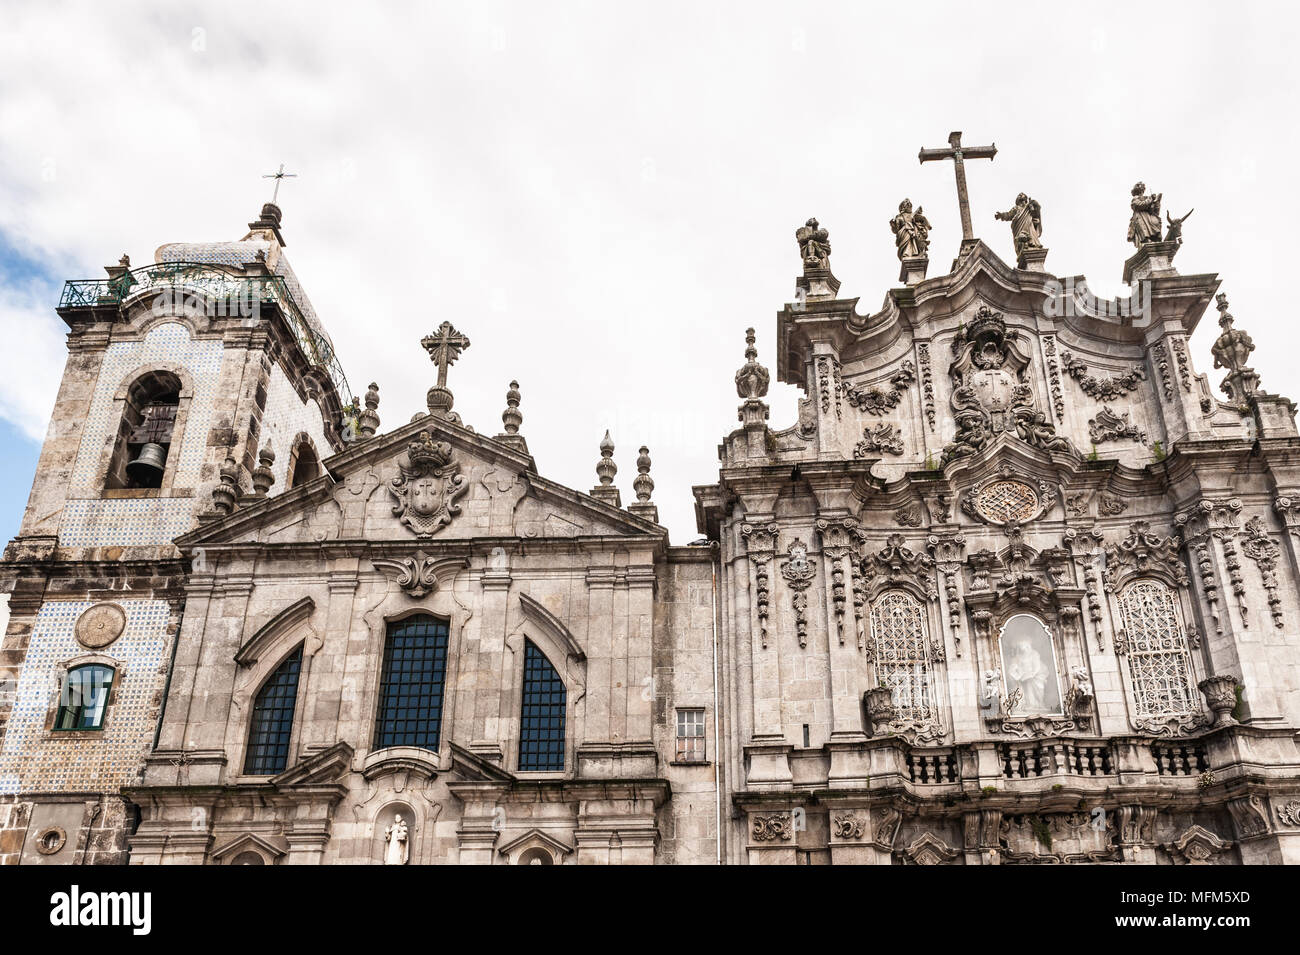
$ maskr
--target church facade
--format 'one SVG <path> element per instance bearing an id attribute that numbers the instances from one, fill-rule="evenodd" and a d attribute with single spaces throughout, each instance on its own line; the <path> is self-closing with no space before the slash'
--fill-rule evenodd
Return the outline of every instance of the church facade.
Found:
<path id="1" fill-rule="evenodd" d="M 648 449 L 639 449 L 634 501 L 621 501 L 611 436 L 601 443 L 595 487 L 579 492 L 539 475 L 527 445 L 519 387 L 509 383 L 499 434 L 458 416 L 448 376 L 470 339 L 446 322 L 422 341 L 438 371 L 424 412 L 381 431 L 377 385 L 354 399 L 326 331 L 288 264 L 278 207 L 268 204 L 240 242 L 164 245 L 148 267 L 110 266 L 107 279 L 68 282 L 58 311 L 69 327 L 69 358 L 23 524 L 0 565 L 12 612 L 0 651 L 0 862 L 36 864 L 789 864 L 1300 863 L 1300 549 L 1300 444 L 1291 401 L 1263 390 L 1216 275 L 1180 275 L 1181 221 L 1160 222 L 1160 195 L 1132 194 L 1127 300 L 1095 300 L 1082 280 L 1047 272 L 1039 203 L 1022 193 L 1007 213 L 1017 258 L 1013 267 L 972 234 L 961 161 L 991 152 L 953 147 L 921 156 L 956 162 L 964 238 L 948 273 L 929 277 L 929 221 L 906 200 L 891 223 L 902 271 L 875 313 L 838 294 L 828 231 L 813 219 L 796 231 L 802 272 L 775 325 L 776 378 L 803 390 L 797 421 L 774 428 L 754 329 L 737 376 L 739 426 L 721 441 L 717 480 L 694 489 L 701 543 L 677 547 L 659 524 Z M 1192 364 L 1187 340 L 1212 305 L 1222 329 L 1212 351 L 1225 375 L 1219 397 Z"/>

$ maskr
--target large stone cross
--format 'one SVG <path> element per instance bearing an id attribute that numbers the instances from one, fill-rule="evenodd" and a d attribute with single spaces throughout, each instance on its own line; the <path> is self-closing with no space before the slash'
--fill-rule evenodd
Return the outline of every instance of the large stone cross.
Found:
<path id="1" fill-rule="evenodd" d="M 964 169 L 964 159 L 994 158 L 997 151 L 996 145 L 981 147 L 963 147 L 961 143 L 961 131 L 953 131 L 949 137 L 949 148 L 921 148 L 918 159 L 922 164 L 927 161 L 953 160 L 954 165 L 964 245 L 974 239 L 970 213 L 966 181 Z"/>
<path id="2" fill-rule="evenodd" d="M 432 361 L 438 366 L 438 379 L 437 388 L 446 388 L 448 369 L 462 352 L 470 347 L 470 340 L 458 331 L 449 322 L 444 321 L 435 332 L 423 338 L 421 344 L 428 352 Z"/>

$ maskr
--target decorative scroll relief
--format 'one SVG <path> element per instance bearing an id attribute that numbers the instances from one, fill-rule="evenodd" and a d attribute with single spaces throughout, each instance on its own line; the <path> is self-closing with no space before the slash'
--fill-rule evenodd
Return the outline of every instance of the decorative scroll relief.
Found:
<path id="1" fill-rule="evenodd" d="M 873 428 L 869 426 L 865 427 L 863 433 L 863 440 L 857 443 L 854 449 L 854 459 L 863 459 L 871 456 L 876 452 L 898 455 L 903 454 L 904 448 L 901 432 L 894 424 L 882 422 Z"/>
<path id="2" fill-rule="evenodd" d="M 789 841 L 792 837 L 793 821 L 792 812 L 777 812 L 765 814 L 755 814 L 752 818 L 751 836 L 755 842 Z"/>
<path id="3" fill-rule="evenodd" d="M 1147 376 L 1144 368 L 1135 365 L 1126 373 L 1108 378 L 1099 378 L 1089 374 L 1087 365 L 1072 356 L 1069 351 L 1063 351 L 1062 356 L 1066 374 L 1075 379 L 1086 394 L 1098 401 L 1111 401 L 1116 400 L 1137 389 Z"/>
<path id="4" fill-rule="evenodd" d="M 1134 577 L 1155 573 L 1180 586 L 1187 586 L 1188 580 L 1179 551 L 1179 540 L 1176 536 L 1164 537 L 1151 533 L 1149 521 L 1139 520 L 1130 524 L 1129 534 L 1121 543 L 1105 547 L 1106 564 L 1103 576 L 1107 592 L 1114 593 L 1128 580 Z"/>
<path id="5" fill-rule="evenodd" d="M 806 545 L 800 539 L 795 539 L 788 547 L 786 561 L 782 564 L 781 573 L 792 592 L 792 606 L 795 612 L 797 635 L 800 647 L 807 647 L 807 591 L 815 575 L 816 568 L 809 559 Z"/>
<path id="6" fill-rule="evenodd" d="M 1056 337 L 1052 335 L 1045 335 L 1042 339 L 1048 374 L 1054 412 L 1058 423 L 1063 423 L 1065 406 L 1060 372 L 1057 357 Z"/>
<path id="7" fill-rule="evenodd" d="M 1194 683 L 1187 639 L 1179 623 L 1174 591 L 1158 580 L 1140 579 L 1129 585 L 1118 599 L 1124 629 L 1116 637 L 1116 653 L 1128 659 L 1133 711 L 1132 723 L 1136 730 L 1158 736 L 1184 735 L 1207 725 Z"/>
<path id="8" fill-rule="evenodd" d="M 1276 572 L 1281 550 L 1265 530 L 1262 519 L 1258 516 L 1254 516 L 1246 523 L 1242 540 L 1242 551 L 1250 559 L 1255 562 L 1260 572 L 1271 614 L 1275 627 L 1282 628 L 1284 624 L 1281 596 Z"/>
<path id="9" fill-rule="evenodd" d="M 1100 413 L 1088 422 L 1089 437 L 1093 444 L 1098 444 L 1130 438 L 1140 443 L 1146 443 L 1146 433 L 1131 421 L 1128 412 L 1117 413 L 1104 405 Z"/>
<path id="10" fill-rule="evenodd" d="M 861 573 L 857 569 L 861 537 L 861 530 L 856 519 L 849 517 L 836 520 L 820 519 L 815 524 L 821 540 L 823 557 L 830 563 L 831 591 L 840 645 L 844 644 L 844 618 L 847 599 L 845 569 L 847 563 L 849 578 L 848 585 L 851 589 L 858 649 L 863 649 L 863 610 L 865 603 L 865 588 Z"/>
<path id="11" fill-rule="evenodd" d="M 767 649 L 767 625 L 769 610 L 770 593 L 768 568 L 775 552 L 778 533 L 778 526 L 774 521 L 763 524 L 742 524 L 741 529 L 742 538 L 745 542 L 748 556 L 754 567 L 755 578 L 754 585 L 756 611 L 759 619 L 761 647 Z"/>
<path id="12" fill-rule="evenodd" d="M 837 419 L 842 417 L 842 399 L 846 390 L 841 374 L 841 363 L 835 358 L 824 356 L 817 358 L 818 381 L 822 412 L 827 415 L 833 405 Z"/>
<path id="13" fill-rule="evenodd" d="M 422 431 L 417 439 L 408 444 L 407 463 L 399 462 L 400 476 L 389 482 L 388 489 L 396 501 L 392 510 L 401 522 L 422 538 L 431 537 L 460 513 L 460 507 L 454 501 L 469 490 L 468 483 L 453 458 L 450 443 L 435 442 L 430 432 Z"/>
<path id="14" fill-rule="evenodd" d="M 917 343 L 918 359 L 920 363 L 921 384 L 924 410 L 930 432 L 934 432 L 936 424 L 935 395 L 929 345 L 927 342 Z"/>

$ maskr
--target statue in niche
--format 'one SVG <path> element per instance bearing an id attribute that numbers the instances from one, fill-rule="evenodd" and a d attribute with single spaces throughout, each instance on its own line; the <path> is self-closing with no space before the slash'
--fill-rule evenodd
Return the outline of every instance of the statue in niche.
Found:
<path id="1" fill-rule="evenodd" d="M 1011 222 L 1015 250 L 1018 255 L 1027 250 L 1043 248 L 1040 240 L 1042 229 L 1040 204 L 1021 191 L 1016 198 L 1014 206 L 1005 212 L 995 213 L 995 220 Z"/>
<path id="2" fill-rule="evenodd" d="M 1000 646 L 1008 698 L 1019 696 L 1019 715 L 1031 716 L 1060 714 L 1062 706 L 1051 635 L 1039 620 L 1027 614 L 1017 614 L 1008 620 L 1001 630 Z"/>
<path id="3" fill-rule="evenodd" d="M 897 253 L 900 260 L 926 256 L 929 243 L 928 236 L 931 226 L 920 207 L 913 213 L 910 199 L 905 199 L 900 203 L 898 215 L 891 219 L 889 224 L 896 238 Z"/>
<path id="4" fill-rule="evenodd" d="M 1133 186 L 1131 204 L 1132 213 L 1128 231 L 1127 240 L 1140 249 L 1145 244 L 1162 241 L 1162 225 L 1160 217 L 1162 194 L 1158 193 L 1147 195 L 1145 183 L 1139 182 Z"/>
<path id="5" fill-rule="evenodd" d="M 407 824 L 403 820 L 403 816 L 399 813 L 394 816 L 394 822 L 386 828 L 384 837 L 386 844 L 384 859 L 384 865 L 406 865 L 409 857 L 409 833 Z"/>

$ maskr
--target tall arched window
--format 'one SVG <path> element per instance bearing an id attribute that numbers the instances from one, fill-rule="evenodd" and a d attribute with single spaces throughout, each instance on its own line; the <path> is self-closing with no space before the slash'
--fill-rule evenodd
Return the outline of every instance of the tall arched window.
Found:
<path id="1" fill-rule="evenodd" d="M 1199 706 L 1186 637 L 1179 623 L 1175 594 L 1169 586 L 1159 581 L 1144 578 L 1133 583 L 1124 590 L 1119 601 L 1125 632 L 1128 661 L 1136 719 L 1161 718 L 1199 712 Z"/>
<path id="2" fill-rule="evenodd" d="M 446 622 L 423 614 L 389 624 L 384 654 L 375 739 L 375 748 L 405 745 L 437 750 L 439 745 L 441 712 L 444 694 L 448 629 Z"/>
<path id="3" fill-rule="evenodd" d="M 287 765 L 302 658 L 302 644 L 277 667 L 259 691 L 253 706 L 244 772 L 250 775 L 275 775 L 284 771 Z"/>
<path id="4" fill-rule="evenodd" d="M 520 736 L 519 771 L 562 771 L 564 767 L 566 688 L 558 673 L 543 653 L 529 640 L 525 640 L 525 653 Z"/>
<path id="5" fill-rule="evenodd" d="M 68 669 L 61 692 L 60 703 L 53 726 L 54 730 L 103 730 L 109 696 L 115 673 L 112 667 L 101 664 L 87 664 Z"/>
<path id="6" fill-rule="evenodd" d="M 172 454 L 172 437 L 176 426 L 180 400 L 181 382 L 172 372 L 155 370 L 139 378 L 128 389 L 105 484 L 108 489 L 161 487 L 167 462 Z"/>
<path id="7" fill-rule="evenodd" d="M 878 685 L 891 688 L 899 720 L 926 720 L 935 716 L 932 682 L 932 667 L 922 607 L 914 597 L 899 589 L 884 592 L 875 602 L 870 613 Z"/>

